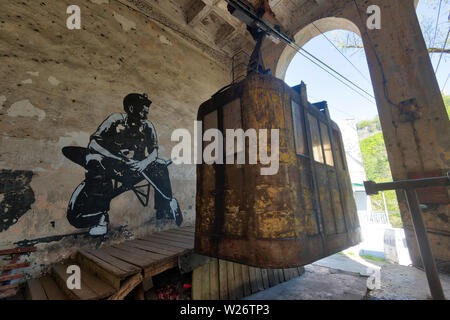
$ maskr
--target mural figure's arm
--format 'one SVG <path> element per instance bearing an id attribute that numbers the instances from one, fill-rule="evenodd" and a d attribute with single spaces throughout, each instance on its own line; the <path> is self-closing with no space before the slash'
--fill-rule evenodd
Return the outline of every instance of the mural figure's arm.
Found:
<path id="1" fill-rule="evenodd" d="M 109 151 L 107 145 L 112 142 L 110 140 L 113 138 L 108 136 L 116 130 L 117 124 L 119 121 L 123 120 L 123 115 L 115 113 L 111 115 L 101 124 L 97 130 L 91 137 L 88 149 L 97 153 L 107 158 L 120 161 L 126 164 L 132 164 L 136 162 L 135 160 L 129 159 L 119 154 L 114 154 L 113 152 Z"/>
<path id="2" fill-rule="evenodd" d="M 122 162 L 127 163 L 130 161 L 134 163 L 136 161 L 129 159 L 127 159 L 123 157 L 121 157 L 110 152 L 99 144 L 95 139 L 92 139 L 89 144 L 88 146 L 89 150 L 96 151 L 94 152 L 98 153 L 107 158 L 117 160 Z"/>
<path id="3" fill-rule="evenodd" d="M 131 169 L 135 171 L 141 172 L 143 171 L 152 163 L 158 158 L 158 147 L 157 140 L 156 131 L 153 126 L 153 125 L 150 121 L 146 121 L 146 135 L 149 142 L 150 142 L 148 146 L 147 145 L 148 150 L 152 150 L 148 156 L 148 157 L 141 161 L 139 161 L 133 164 L 131 164 Z"/>
<path id="4" fill-rule="evenodd" d="M 130 168 L 134 171 L 141 172 L 145 170 L 151 163 L 157 159 L 158 155 L 158 150 L 159 149 L 155 148 L 148 157 L 141 161 L 137 161 L 134 163 L 130 164 Z"/>

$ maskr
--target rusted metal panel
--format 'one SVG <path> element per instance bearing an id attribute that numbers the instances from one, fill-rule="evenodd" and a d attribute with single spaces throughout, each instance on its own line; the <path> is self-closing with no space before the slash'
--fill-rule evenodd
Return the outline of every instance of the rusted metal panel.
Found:
<path id="1" fill-rule="evenodd" d="M 266 75 L 251 75 L 244 80 L 215 95 L 200 107 L 197 120 L 204 122 L 203 132 L 210 128 L 217 128 L 225 133 L 224 129 L 269 129 L 279 129 L 279 171 L 274 175 L 260 175 L 260 169 L 264 166 L 258 160 L 257 164 L 248 164 L 248 141 L 245 145 L 246 164 L 201 164 L 197 166 L 197 186 L 195 251 L 200 254 L 263 268 L 287 268 L 305 265 L 360 242 L 359 225 L 348 172 L 342 159 L 336 159 L 329 142 L 325 150 L 319 145 L 312 149 L 309 127 L 305 122 L 306 114 L 312 114 L 325 133 L 339 130 L 318 108 L 307 103 L 306 97 L 289 87 L 282 81 Z M 292 107 L 302 109 L 295 115 L 304 114 L 294 128 Z M 313 152 L 322 152 L 322 164 L 312 157 Z M 319 188 L 314 192 L 314 180 Z M 269 137 L 268 152 L 271 152 Z M 224 155 L 226 155 L 226 146 L 224 142 Z M 301 135 L 297 130 L 305 130 Z M 300 155 L 296 150 L 306 153 Z M 295 141 L 301 138 L 305 141 Z M 335 168 L 340 165 L 345 168 Z"/>
<path id="2" fill-rule="evenodd" d="M 329 190 L 330 187 L 328 182 L 327 169 L 325 165 L 320 164 L 316 166 L 317 178 L 319 190 L 319 200 L 322 210 L 322 215 L 325 229 L 325 233 L 328 235 L 336 234 L 337 233 L 335 221 L 331 202 Z"/>
<path id="3" fill-rule="evenodd" d="M 329 188 L 331 195 L 332 202 L 337 233 L 345 233 L 346 231 L 345 220 L 343 212 L 341 200 L 340 191 L 338 184 L 337 176 L 336 171 L 328 169 L 328 178 Z"/>
<path id="4" fill-rule="evenodd" d="M 434 187 L 420 188 L 416 190 L 420 203 L 425 204 L 444 204 L 449 205 L 450 201 L 449 191 L 447 187 L 443 186 L 443 187 L 437 186 L 439 187 Z M 417 173 L 408 173 L 408 179 L 413 179 L 428 178 L 444 176 L 447 172 L 442 172 L 438 170 L 434 171 Z"/>

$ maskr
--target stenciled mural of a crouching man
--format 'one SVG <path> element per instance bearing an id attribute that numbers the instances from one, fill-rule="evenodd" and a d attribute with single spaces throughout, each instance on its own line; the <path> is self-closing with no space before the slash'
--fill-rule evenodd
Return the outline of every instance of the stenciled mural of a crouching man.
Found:
<path id="1" fill-rule="evenodd" d="M 89 228 L 89 234 L 93 236 L 105 235 L 108 231 L 110 202 L 116 196 L 129 190 L 133 191 L 142 205 L 148 206 L 151 185 L 155 191 L 155 199 L 156 219 L 174 219 L 179 227 L 183 219 L 179 205 L 173 196 L 167 166 L 172 162 L 163 160 L 158 158 L 158 145 L 156 132 L 154 126 L 147 118 L 151 103 L 146 94 L 131 93 L 124 98 L 123 103 L 125 113 L 113 113 L 102 123 L 91 137 L 87 148 L 75 147 L 63 147 L 63 154 L 69 159 L 82 166 L 87 170 L 85 179 L 75 190 L 70 200 L 67 212 L 67 218 L 72 225 L 77 228 Z"/>

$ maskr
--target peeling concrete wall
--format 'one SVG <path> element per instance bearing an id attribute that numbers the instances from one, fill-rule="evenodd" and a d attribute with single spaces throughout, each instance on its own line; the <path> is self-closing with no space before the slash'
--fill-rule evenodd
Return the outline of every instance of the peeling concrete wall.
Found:
<path id="1" fill-rule="evenodd" d="M 220 88 L 230 82 L 230 69 L 212 60 L 169 29 L 154 22 L 144 15 L 114 0 L 74 0 L 44 1 L 24 0 L 3 2 L 0 14 L 0 73 L 2 78 L 0 89 L 0 248 L 10 248 L 19 245 L 36 244 L 39 252 L 32 254 L 32 266 L 27 272 L 37 272 L 44 266 L 70 254 L 81 247 L 93 247 L 147 233 L 153 230 L 176 226 L 172 221 L 156 222 L 152 196 L 148 207 L 143 207 L 132 192 L 127 192 L 112 200 L 110 214 L 111 231 L 107 236 L 106 242 L 83 235 L 63 236 L 82 232 L 70 225 L 66 217 L 68 202 L 77 185 L 84 179 L 85 170 L 64 157 L 60 149 L 66 146 L 87 146 L 90 136 L 109 114 L 123 112 L 122 101 L 125 95 L 132 92 L 147 93 L 153 102 L 148 118 L 154 125 L 158 135 L 159 157 L 168 159 L 175 143 L 169 140 L 174 128 L 187 128 L 192 132 L 198 106 Z M 169 171 L 174 194 L 180 204 L 184 217 L 184 225 L 192 225 L 195 217 L 195 165 L 170 165 Z M 69 5 L 78 5 L 81 9 L 81 30 L 69 30 L 66 26 L 66 10 Z"/>

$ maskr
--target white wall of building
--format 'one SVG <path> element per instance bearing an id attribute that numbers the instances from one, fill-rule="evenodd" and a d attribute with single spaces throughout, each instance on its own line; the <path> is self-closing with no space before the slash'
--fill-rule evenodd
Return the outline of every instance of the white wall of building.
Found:
<path id="1" fill-rule="evenodd" d="M 386 228 L 391 228 L 388 217 L 373 213 L 370 198 L 366 193 L 363 184 L 367 179 L 363 164 L 362 155 L 357 131 L 356 120 L 351 119 L 347 120 L 336 121 L 341 131 L 344 145 L 345 152 L 355 200 L 361 227 L 363 242 L 353 249 L 361 254 L 368 254 L 385 259 L 384 246 L 384 233 Z"/>

